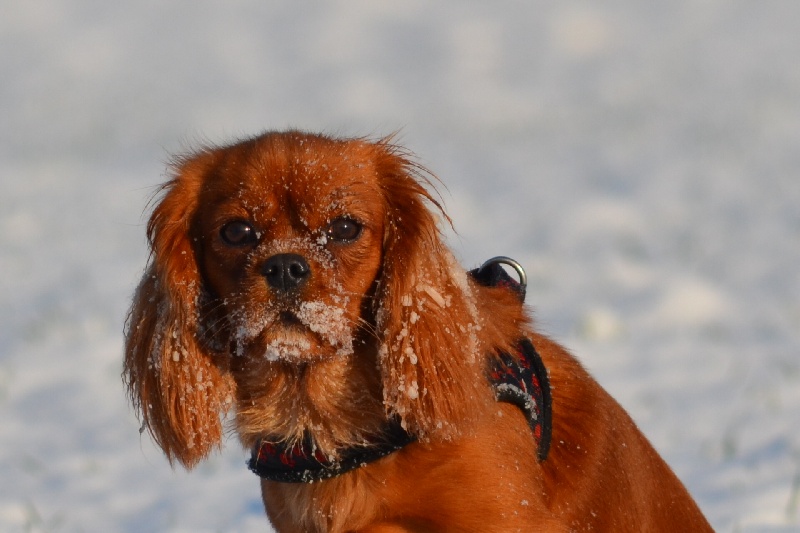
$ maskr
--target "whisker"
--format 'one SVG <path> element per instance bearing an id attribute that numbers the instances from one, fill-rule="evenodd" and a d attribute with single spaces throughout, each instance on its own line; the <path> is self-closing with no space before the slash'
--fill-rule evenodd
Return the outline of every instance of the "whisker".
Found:
<path id="1" fill-rule="evenodd" d="M 355 321 L 355 325 L 361 330 L 366 332 L 371 337 L 375 340 L 381 342 L 382 338 L 379 332 L 374 324 L 368 321 L 362 317 L 358 317 Z"/>

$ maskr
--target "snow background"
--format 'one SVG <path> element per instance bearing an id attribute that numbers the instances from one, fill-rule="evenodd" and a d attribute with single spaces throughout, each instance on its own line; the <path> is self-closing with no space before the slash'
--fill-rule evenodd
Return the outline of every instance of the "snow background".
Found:
<path id="1" fill-rule="evenodd" d="M 633 416 L 691 490 L 718 532 L 800 532 L 800 36 L 800 3 L 788 1 L 675 0 L 671 2 L 480 1 L 228 1 L 109 2 L 97 0 L 5 0 L 0 15 L 0 532 L 242 532 L 271 531 L 263 517 L 257 479 L 244 467 L 245 454 L 232 437 L 224 451 L 190 473 L 172 469 L 139 429 L 120 382 L 122 326 L 129 299 L 146 261 L 143 211 L 154 186 L 163 180 L 167 156 L 201 141 L 226 142 L 239 136 L 289 126 L 349 135 L 384 135 L 401 129 L 401 141 L 447 183 L 441 192 L 458 229 L 450 242 L 468 268 L 496 254 L 510 255 L 524 263 L 530 278 L 529 298 L 542 329 L 569 346 Z"/>

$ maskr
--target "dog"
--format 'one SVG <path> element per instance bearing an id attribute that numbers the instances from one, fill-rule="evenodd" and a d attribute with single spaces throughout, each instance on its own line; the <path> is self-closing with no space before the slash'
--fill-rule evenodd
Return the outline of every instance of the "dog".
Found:
<path id="1" fill-rule="evenodd" d="M 260 476 L 265 511 L 277 532 L 422 532 L 713 531 L 693 499 L 626 413 L 563 347 L 536 331 L 521 299 L 525 284 L 505 272 L 502 258 L 470 273 L 461 268 L 443 242 L 440 225 L 451 222 L 435 195 L 434 177 L 391 139 L 344 139 L 298 131 L 269 132 L 224 147 L 207 147 L 175 160 L 171 179 L 160 188 L 147 228 L 151 254 L 126 322 L 123 381 L 143 424 L 169 460 L 190 469 L 222 444 L 223 415 L 231 410 L 236 435 L 252 455 L 249 467 Z"/>

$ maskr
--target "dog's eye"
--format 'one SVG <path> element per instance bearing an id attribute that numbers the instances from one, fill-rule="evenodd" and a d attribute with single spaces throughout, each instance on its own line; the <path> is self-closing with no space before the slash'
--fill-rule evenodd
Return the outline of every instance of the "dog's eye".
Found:
<path id="1" fill-rule="evenodd" d="M 233 221 L 224 225 L 220 231 L 220 236 L 225 243 L 231 246 L 243 246 L 255 243 L 257 239 L 257 235 L 252 225 L 244 221 Z"/>
<path id="2" fill-rule="evenodd" d="M 329 225 L 326 231 L 327 237 L 332 240 L 342 242 L 348 242 L 356 240 L 361 235 L 362 226 L 352 218 L 342 217 L 333 220 Z"/>

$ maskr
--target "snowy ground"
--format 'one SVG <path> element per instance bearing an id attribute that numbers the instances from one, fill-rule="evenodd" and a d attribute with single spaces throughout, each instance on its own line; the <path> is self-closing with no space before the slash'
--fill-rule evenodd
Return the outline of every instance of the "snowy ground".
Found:
<path id="1" fill-rule="evenodd" d="M 467 267 L 500 253 L 523 261 L 531 280 L 529 295 L 542 328 L 570 347 L 627 408 L 683 479 L 720 532 L 800 532 L 800 37 L 800 3 L 677 0 L 670 2 L 498 2 L 237 1 L 110 2 L 95 0 L 4 1 L 0 23 L 0 531 L 207 532 L 269 531 L 260 505 L 257 478 L 247 472 L 236 442 L 192 473 L 171 469 L 139 428 L 120 386 L 121 330 L 128 301 L 146 260 L 142 212 L 153 186 L 163 179 L 166 156 L 199 140 L 228 141 L 237 135 L 290 126 L 352 135 L 402 132 L 400 139 L 448 184 L 443 195 L 458 230 L 451 243 Z"/>

